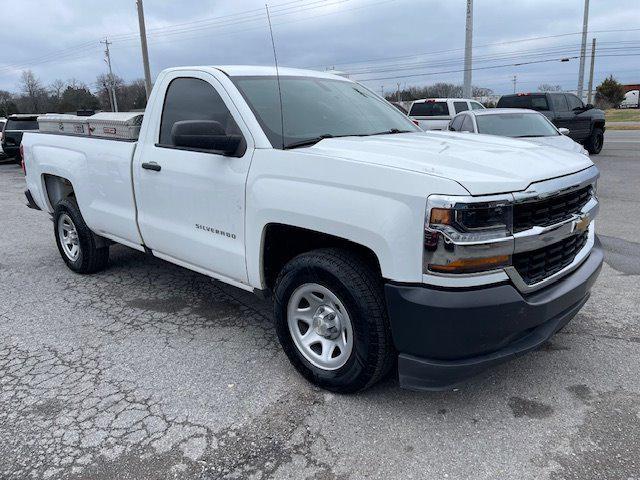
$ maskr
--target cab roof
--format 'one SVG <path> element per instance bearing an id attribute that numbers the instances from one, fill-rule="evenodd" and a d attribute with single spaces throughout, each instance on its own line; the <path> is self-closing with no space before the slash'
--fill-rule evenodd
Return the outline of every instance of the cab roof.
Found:
<path id="1" fill-rule="evenodd" d="M 450 97 L 448 98 L 431 98 L 417 99 L 412 102 L 415 103 L 437 102 L 445 102 L 449 100 L 456 101 L 471 101 L 479 103 L 481 103 L 476 100 L 468 98 L 456 98 Z"/>
<path id="2" fill-rule="evenodd" d="M 477 116 L 481 115 L 504 114 L 534 114 L 543 115 L 538 112 L 534 110 L 529 109 L 517 108 L 487 108 L 489 109 L 477 110 L 470 110 L 460 113 L 471 113 Z"/>
<path id="3" fill-rule="evenodd" d="M 202 70 L 213 69 L 221 71 L 231 77 L 254 76 L 276 76 L 276 70 L 275 66 L 230 65 L 220 65 L 216 66 L 198 66 L 170 68 L 169 71 L 191 69 Z M 279 67 L 278 72 L 280 76 L 293 76 L 304 77 L 321 78 L 346 81 L 350 82 L 352 81 L 344 77 L 344 73 L 339 72 L 341 75 L 331 73 L 328 71 L 322 71 L 284 67 Z"/>

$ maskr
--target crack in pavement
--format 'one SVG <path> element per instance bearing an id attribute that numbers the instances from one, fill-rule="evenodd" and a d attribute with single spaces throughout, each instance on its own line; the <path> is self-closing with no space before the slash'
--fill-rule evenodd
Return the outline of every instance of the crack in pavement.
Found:
<path id="1" fill-rule="evenodd" d="M 251 421 L 226 428 L 217 433 L 206 426 L 166 415 L 159 401 L 139 391 L 133 381 L 106 379 L 104 370 L 109 367 L 95 350 L 78 348 L 61 351 L 45 347 L 32 352 L 6 342 L 0 349 L 0 422 L 4 444 L 0 449 L 0 477 L 4 479 L 43 478 L 69 479 L 148 478 L 248 478 L 253 474 L 266 479 L 294 460 L 302 461 L 311 478 L 341 478 L 333 473 L 329 464 L 315 457 L 319 447 L 327 452 L 330 448 L 319 432 L 312 432 L 304 423 L 312 409 L 323 402 L 323 395 L 316 389 L 285 396 Z"/>

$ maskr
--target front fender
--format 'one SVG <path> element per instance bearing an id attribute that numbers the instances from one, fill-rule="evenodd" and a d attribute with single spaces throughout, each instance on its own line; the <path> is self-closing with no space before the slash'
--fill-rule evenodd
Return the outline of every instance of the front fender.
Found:
<path id="1" fill-rule="evenodd" d="M 427 195 L 445 190 L 448 194 L 463 194 L 468 193 L 455 182 L 421 173 L 295 151 L 257 150 L 250 171 L 247 186 L 246 248 L 248 276 L 251 285 L 264 289 L 261 271 L 261 258 L 263 231 L 268 224 L 277 223 L 319 232 L 342 238 L 368 248 L 377 256 L 383 277 L 396 281 L 422 282 L 422 250 L 424 219 Z"/>

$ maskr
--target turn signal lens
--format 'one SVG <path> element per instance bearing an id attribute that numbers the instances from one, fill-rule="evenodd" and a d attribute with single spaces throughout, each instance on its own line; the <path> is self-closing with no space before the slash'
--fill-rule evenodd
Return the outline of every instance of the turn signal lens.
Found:
<path id="1" fill-rule="evenodd" d="M 511 261 L 511 257 L 508 255 L 500 255 L 502 256 L 497 256 L 481 258 L 459 259 L 445 265 L 441 265 L 429 264 L 428 268 L 432 271 L 442 273 L 472 273 L 486 271 L 504 267 L 510 265 Z"/>
<path id="2" fill-rule="evenodd" d="M 441 208 L 432 208 L 430 216 L 430 224 L 451 225 L 453 222 L 453 210 L 449 209 Z"/>

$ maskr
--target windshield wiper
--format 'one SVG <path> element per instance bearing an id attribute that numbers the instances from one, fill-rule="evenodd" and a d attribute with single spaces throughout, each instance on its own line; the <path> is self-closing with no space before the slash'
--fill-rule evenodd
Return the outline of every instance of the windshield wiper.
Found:
<path id="1" fill-rule="evenodd" d="M 406 130 L 402 130 L 394 128 L 386 131 L 369 134 L 353 134 L 339 135 L 325 134 L 312 138 L 304 140 L 293 142 L 288 144 L 284 146 L 284 149 L 290 149 L 307 146 L 313 145 L 319 142 L 324 139 L 331 138 L 352 137 L 362 137 L 376 135 L 394 134 L 403 133 L 411 133 L 414 131 Z"/>
<path id="2" fill-rule="evenodd" d="M 360 134 L 348 134 L 340 135 L 325 134 L 309 139 L 293 142 L 288 144 L 284 146 L 284 149 L 289 149 L 313 145 L 324 139 L 331 138 L 337 138 L 359 136 L 365 136 Z"/>
<path id="3" fill-rule="evenodd" d="M 401 130 L 396 128 L 392 128 L 392 129 L 386 131 L 374 133 L 369 135 L 378 135 L 393 134 L 408 133 L 412 133 L 415 131 L 405 130 Z"/>
<path id="4" fill-rule="evenodd" d="M 544 135 L 521 135 L 519 136 L 514 137 L 516 138 L 529 138 L 544 137 Z"/>
<path id="5" fill-rule="evenodd" d="M 309 139 L 293 142 L 288 144 L 284 146 L 284 149 L 289 149 L 313 145 L 324 139 L 329 138 L 334 138 L 335 136 L 331 134 L 325 134 Z"/>

